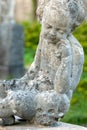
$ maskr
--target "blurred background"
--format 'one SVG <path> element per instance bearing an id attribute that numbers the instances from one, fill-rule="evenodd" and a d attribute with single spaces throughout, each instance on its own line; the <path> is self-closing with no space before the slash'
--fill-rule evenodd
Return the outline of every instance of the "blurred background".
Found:
<path id="1" fill-rule="evenodd" d="M 33 61 L 34 59 L 36 49 L 38 44 L 41 27 L 40 23 L 37 21 L 36 12 L 35 14 L 36 10 L 38 1 L 36 0 L 15 0 L 14 8 L 13 12 L 15 21 L 16 24 L 20 25 L 23 29 L 22 32 L 23 30 L 24 39 L 22 44 L 23 46 L 23 52 L 20 54 L 22 58 L 21 62 L 21 64 L 23 60 L 24 71 L 19 77 L 21 77 L 27 70 Z M 79 125 L 87 126 L 87 23 L 85 20 L 84 23 L 79 27 L 78 27 L 74 33 L 74 35 L 79 41 L 83 47 L 85 56 L 85 60 L 84 64 L 83 73 L 79 84 L 77 88 L 74 93 L 73 98 L 71 102 L 71 106 L 69 111 L 65 116 L 62 121 Z M 0 52 L 1 53 L 0 56 L 1 59 L 4 54 L 5 54 L 4 51 Z M 9 79 L 15 77 L 13 76 L 8 76 L 5 78 Z M 85 3 L 86 8 L 87 7 L 87 3 Z M 1 47 L 1 39 L 0 41 L 0 45 Z M 4 22 L 1 22 L 1 26 L 2 24 Z M 14 68 L 14 64 L 13 66 L 12 70 Z M 12 31 L 14 30 L 12 27 Z M 6 35 L 2 36 L 5 37 L 5 36 Z M 6 47 L 5 45 L 4 48 Z M 0 46 L 1 49 L 2 51 L 2 49 Z M 84 2 L 86 2 L 85 0 Z M 11 55 L 10 53 L 9 55 Z M 17 61 L 16 59 L 15 61 Z M 18 41 L 17 42 L 18 44 Z M 19 50 L 18 51 L 19 53 Z M 13 55 L 13 52 L 12 53 Z M 14 58 L 14 55 L 13 56 Z M 17 58 L 17 55 L 16 56 Z"/>

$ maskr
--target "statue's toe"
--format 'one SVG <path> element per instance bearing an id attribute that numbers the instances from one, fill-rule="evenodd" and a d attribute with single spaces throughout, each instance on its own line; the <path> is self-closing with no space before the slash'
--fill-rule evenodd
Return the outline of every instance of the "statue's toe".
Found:
<path id="1" fill-rule="evenodd" d="M 2 118 L 2 122 L 1 120 L 0 124 L 5 126 L 12 125 L 15 123 L 15 117 L 13 116 L 9 117 Z"/>

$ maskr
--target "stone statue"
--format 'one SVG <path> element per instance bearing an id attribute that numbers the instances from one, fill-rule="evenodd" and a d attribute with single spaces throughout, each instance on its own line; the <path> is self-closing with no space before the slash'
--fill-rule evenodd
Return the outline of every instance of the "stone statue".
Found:
<path id="1" fill-rule="evenodd" d="M 14 79 L 10 81 L 0 81 L 0 118 L 2 118 L 2 123 L 5 125 L 9 125 L 14 124 L 15 120 L 15 115 L 27 120 L 31 123 L 39 124 L 44 125 L 51 125 L 56 124 L 58 120 L 62 118 L 68 110 L 70 105 L 70 101 L 72 97 L 73 92 L 79 82 L 82 73 L 82 69 L 84 61 L 84 56 L 83 49 L 80 44 L 75 38 L 72 34 L 76 27 L 80 25 L 83 21 L 85 17 L 85 13 L 83 4 L 81 0 L 50 0 L 45 2 L 45 0 L 40 0 L 41 4 L 40 3 L 37 12 L 37 14 L 40 19 L 42 26 L 41 34 L 40 35 L 40 39 L 36 53 L 34 61 L 30 67 L 27 73 L 20 79 Z M 42 3 L 44 3 L 42 8 L 41 9 Z M 43 11 L 39 12 L 39 9 L 41 10 Z"/>
<path id="2" fill-rule="evenodd" d="M 38 16 L 38 18 L 41 22 L 42 20 L 43 12 L 44 8 L 46 5 L 50 0 L 38 0 L 38 7 L 36 12 Z"/>

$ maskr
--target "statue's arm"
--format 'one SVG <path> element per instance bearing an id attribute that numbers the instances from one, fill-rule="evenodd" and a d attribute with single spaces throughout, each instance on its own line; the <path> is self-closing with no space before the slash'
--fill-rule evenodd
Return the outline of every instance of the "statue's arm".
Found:
<path id="1" fill-rule="evenodd" d="M 59 66 L 55 76 L 54 84 L 54 88 L 58 93 L 62 93 L 63 94 L 68 92 L 71 86 L 71 81 L 72 67 L 72 54 L 71 47 L 69 43 L 63 43 L 62 45 L 62 42 L 59 48 L 59 49 L 61 56 L 61 61 L 60 66 Z"/>
<path id="2" fill-rule="evenodd" d="M 72 86 L 71 84 L 73 91 L 75 89 L 79 82 L 82 74 L 84 61 L 84 53 L 83 49 L 81 45 L 76 38 L 72 35 L 69 37 L 69 41 L 72 43 L 73 49 L 73 62 L 72 75 Z"/>
<path id="3" fill-rule="evenodd" d="M 59 93 L 66 93 L 69 98 L 71 99 L 72 95 L 73 92 L 78 84 L 81 77 L 83 67 L 84 59 L 84 54 L 83 49 L 78 41 L 73 37 L 73 36 L 69 38 L 69 40 L 71 44 L 71 47 L 70 44 L 67 44 L 67 46 L 63 47 L 62 44 L 60 48 L 61 52 L 61 62 L 60 66 L 59 66 L 55 76 L 54 85 L 54 89 Z"/>

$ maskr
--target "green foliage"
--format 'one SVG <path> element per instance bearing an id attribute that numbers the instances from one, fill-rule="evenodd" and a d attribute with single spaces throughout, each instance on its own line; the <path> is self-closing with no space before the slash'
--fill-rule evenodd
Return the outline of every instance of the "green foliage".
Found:
<path id="1" fill-rule="evenodd" d="M 24 21 L 22 24 L 24 28 L 25 42 L 24 47 L 25 45 L 25 51 L 24 62 L 26 67 L 27 65 L 32 63 L 34 58 L 35 53 L 37 45 L 39 41 L 39 37 L 41 28 L 39 23 L 35 21 L 31 22 Z"/>
<path id="2" fill-rule="evenodd" d="M 29 48 L 25 48 L 24 52 L 25 50 L 24 54 L 25 53 L 24 59 L 25 67 L 29 66 L 33 61 L 35 55 L 35 51 L 33 49 Z"/>
<path id="3" fill-rule="evenodd" d="M 71 103 L 70 110 L 69 111 L 65 116 L 63 120 L 63 121 L 71 123 L 80 125 L 83 124 L 87 123 L 87 80 L 81 80 L 81 81 L 78 86 L 74 93 Z"/>
<path id="4" fill-rule="evenodd" d="M 74 34 L 78 40 L 79 40 L 83 47 L 85 54 L 87 54 L 87 27 L 86 29 L 87 23 L 85 22 L 79 27 L 78 27 L 74 33 Z"/>
<path id="5" fill-rule="evenodd" d="M 24 28 L 25 40 L 25 48 L 29 48 L 33 50 L 36 50 L 37 45 L 39 40 L 40 30 L 40 24 L 37 22 L 30 22 L 24 21 L 26 22 L 22 22 L 24 23 L 22 24 Z"/>
<path id="6" fill-rule="evenodd" d="M 22 24 L 24 28 L 25 42 L 24 47 L 25 45 L 25 52 L 24 61 L 26 67 L 28 64 L 31 64 L 34 58 L 35 53 L 37 45 L 39 41 L 39 37 L 41 28 L 39 23 L 37 21 L 29 22 L 26 21 L 22 23 Z"/>

